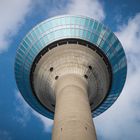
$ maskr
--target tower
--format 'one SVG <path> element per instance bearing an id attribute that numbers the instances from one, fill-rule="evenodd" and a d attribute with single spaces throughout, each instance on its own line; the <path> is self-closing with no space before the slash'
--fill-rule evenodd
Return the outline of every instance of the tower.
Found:
<path id="1" fill-rule="evenodd" d="M 17 51 L 15 63 L 15 75 L 17 84 L 20 91 L 25 100 L 30 104 L 30 106 L 38 112 L 47 117 L 54 120 L 54 125 L 52 139 L 55 140 L 96 140 L 96 135 L 92 117 L 98 116 L 111 106 L 117 99 L 124 85 L 126 77 L 127 67 L 125 54 L 121 44 L 115 35 L 107 27 L 95 20 L 87 17 L 81 16 L 65 15 L 51 18 L 42 22 L 33 28 L 25 37 L 22 41 Z"/>

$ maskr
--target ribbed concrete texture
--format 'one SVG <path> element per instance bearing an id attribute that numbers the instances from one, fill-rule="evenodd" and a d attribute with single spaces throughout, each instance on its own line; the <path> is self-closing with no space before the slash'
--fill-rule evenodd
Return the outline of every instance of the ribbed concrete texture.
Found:
<path id="1" fill-rule="evenodd" d="M 54 126 L 53 131 L 52 140 L 96 140 L 96 136 L 95 129 L 92 118 L 88 95 L 87 88 L 88 90 L 88 84 L 86 80 L 82 77 L 79 76 L 75 74 L 70 74 L 62 77 L 60 77 L 56 83 L 55 88 L 56 102 L 55 111 Z"/>
<path id="2" fill-rule="evenodd" d="M 89 100 L 91 107 L 92 112 L 101 102 L 102 102 L 106 95 L 110 84 L 110 75 L 107 66 L 104 61 L 102 57 L 94 50 L 86 46 L 81 45 L 77 44 L 65 44 L 54 48 L 50 50 L 42 56 L 36 66 L 34 73 L 34 78 L 33 82 L 36 95 L 40 101 L 45 107 L 54 112 L 55 111 L 55 107 L 54 106 L 56 101 L 55 96 L 54 88 L 56 83 L 59 79 L 65 75 L 74 74 L 79 76 L 86 80 L 88 83 L 88 90 Z"/>

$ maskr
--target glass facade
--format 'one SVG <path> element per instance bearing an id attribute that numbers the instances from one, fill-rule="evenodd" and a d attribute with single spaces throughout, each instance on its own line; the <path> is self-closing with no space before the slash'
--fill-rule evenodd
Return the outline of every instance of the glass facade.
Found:
<path id="1" fill-rule="evenodd" d="M 35 110 L 48 117 L 49 118 L 53 119 L 54 116 L 53 113 L 48 110 L 47 110 L 37 101 L 32 92 L 30 82 L 30 72 L 32 64 L 35 58 L 41 50 L 49 44 L 53 42 L 61 39 L 70 38 L 76 38 L 80 39 L 85 40 L 93 44 L 94 44 L 101 49 L 108 58 L 110 62 L 112 69 L 113 76 L 112 77 L 112 84 L 111 89 L 108 94 L 106 100 L 104 100 L 102 104 L 95 110 L 94 111 L 94 117 L 102 113 L 103 112 L 113 104 L 121 92 L 122 89 L 125 82 L 127 70 L 127 67 L 125 54 L 121 44 L 113 32 L 112 32 L 102 24 L 90 18 L 79 16 L 73 16 L 68 15 L 64 16 L 60 16 L 49 19 L 45 21 L 44 21 L 33 28 L 25 37 L 21 43 L 17 51 L 17 54 L 15 64 L 15 74 L 18 87 L 21 93 L 25 99 Z"/>

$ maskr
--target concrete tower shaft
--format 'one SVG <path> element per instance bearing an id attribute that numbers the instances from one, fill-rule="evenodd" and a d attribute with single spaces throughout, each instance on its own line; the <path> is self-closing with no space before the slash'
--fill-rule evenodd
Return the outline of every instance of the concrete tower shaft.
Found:
<path id="1" fill-rule="evenodd" d="M 61 77 L 60 78 L 56 83 L 55 91 L 56 95 L 56 104 L 54 121 L 54 125 L 52 139 L 55 140 L 61 139 L 66 140 L 96 140 L 96 135 L 94 126 L 92 118 L 88 95 L 88 84 L 86 80 L 75 74 L 68 74 L 70 75 L 65 75 Z"/>

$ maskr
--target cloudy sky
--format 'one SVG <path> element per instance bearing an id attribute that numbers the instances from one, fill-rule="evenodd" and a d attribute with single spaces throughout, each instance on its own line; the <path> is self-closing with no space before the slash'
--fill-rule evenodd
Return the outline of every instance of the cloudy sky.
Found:
<path id="1" fill-rule="evenodd" d="M 28 105 L 21 96 L 18 90 L 15 82 L 14 73 L 14 62 L 15 58 L 16 50 L 20 42 L 27 32 L 33 27 L 37 24 L 46 19 L 53 16 L 63 14 L 71 14 L 86 15 L 98 20 L 102 22 L 112 29 L 118 37 L 124 47 L 127 56 L 128 66 L 128 71 L 126 83 L 121 95 L 111 108 L 110 108 L 104 113 L 94 119 L 95 124 L 98 138 L 98 140 L 140 140 L 140 68 L 140 0 L 70 0 L 0 0 L 0 70 L 0 140 L 27 140 L 32 138 L 34 140 L 51 140 L 51 132 L 53 121 L 50 120 L 42 116 L 33 110 Z"/>

